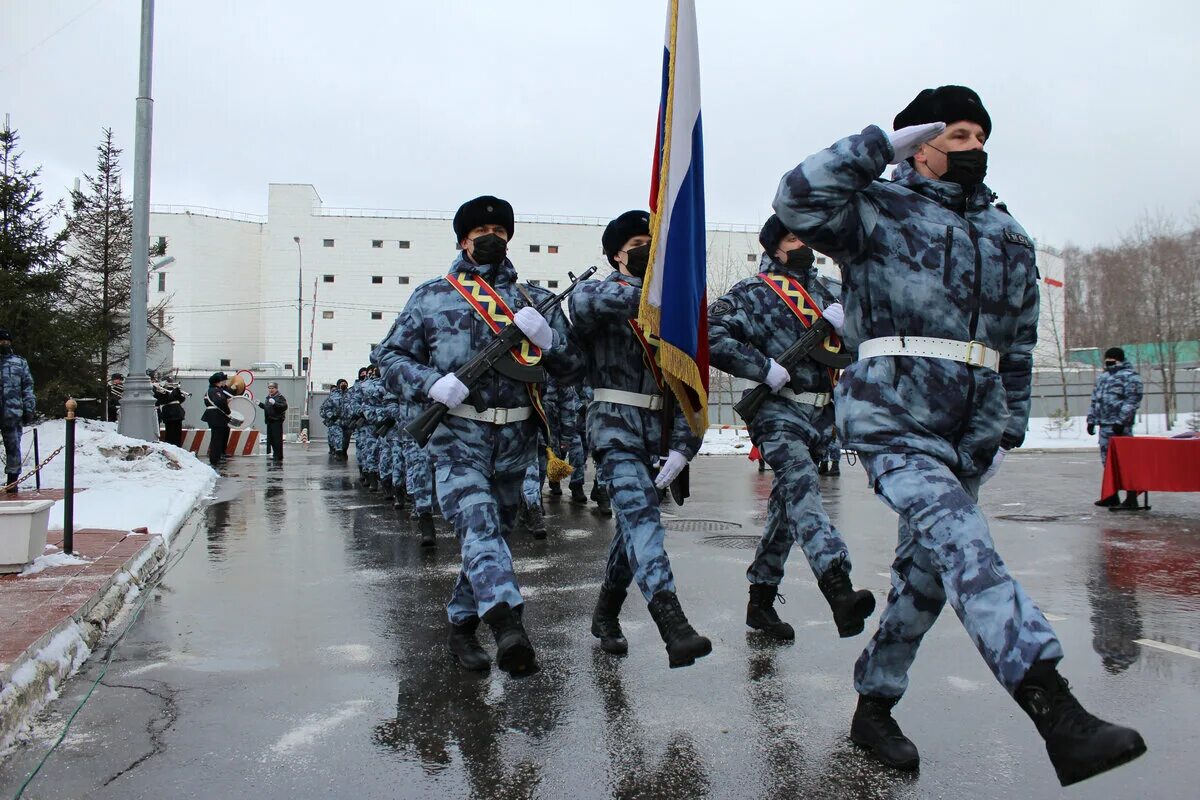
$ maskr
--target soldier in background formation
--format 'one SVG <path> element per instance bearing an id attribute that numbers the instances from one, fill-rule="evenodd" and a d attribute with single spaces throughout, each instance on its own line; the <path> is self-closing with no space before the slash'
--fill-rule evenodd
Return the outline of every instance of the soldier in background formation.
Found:
<path id="1" fill-rule="evenodd" d="M 227 459 L 226 452 L 230 435 L 230 424 L 229 419 L 231 411 L 228 402 L 233 395 L 228 388 L 228 376 L 223 372 L 216 372 L 210 376 L 208 389 L 203 400 L 205 409 L 201 418 L 210 427 L 208 458 L 211 466 L 218 467 Z"/>
<path id="2" fill-rule="evenodd" d="M 1006 451 L 1023 443 L 1029 413 L 1033 349 L 1037 336 L 1039 297 L 1033 242 L 984 184 L 992 122 L 977 94 L 962 86 L 924 90 L 895 117 L 892 134 L 873 125 L 809 157 L 782 178 L 773 206 L 786 228 L 842 265 L 846 344 L 859 354 L 838 382 L 836 412 L 844 446 L 858 452 L 878 496 L 899 515 L 899 539 L 892 570 L 892 588 L 877 631 L 855 666 L 855 686 L 860 695 L 850 737 L 886 764 L 905 771 L 919 768 L 918 749 L 901 731 L 891 712 L 908 687 L 908 671 L 923 637 L 949 601 L 994 675 L 1035 723 L 1062 784 L 1071 784 L 1134 759 L 1146 750 L 1138 732 L 1097 719 L 1082 707 L 1057 669 L 1064 651 L 1048 620 L 1006 568 L 996 549 L 977 499 L 980 486 L 999 469 Z M 898 165 L 890 182 L 879 179 L 889 164 Z"/>
<path id="3" fill-rule="evenodd" d="M 24 358 L 14 353 L 12 335 L 6 330 L 0 329 L 0 407 L 0 430 L 2 434 L 5 452 L 5 492 L 17 493 L 22 462 L 21 445 L 23 426 L 32 425 L 35 419 L 36 407 L 33 381 L 28 364 Z"/>
<path id="4" fill-rule="evenodd" d="M 1100 458 L 1102 465 L 1106 463 L 1109 439 L 1114 436 L 1132 436 L 1135 417 L 1142 400 L 1144 389 L 1141 377 L 1126 359 L 1124 351 L 1119 347 L 1111 347 L 1104 353 L 1104 371 L 1097 377 L 1087 417 L 1087 433 L 1094 436 L 1099 431 Z M 1095 502 L 1098 507 L 1113 507 L 1122 504 L 1118 494 L 1114 494 Z M 1137 509 L 1138 503 L 1136 492 L 1127 491 L 1123 506 Z"/>
<path id="5" fill-rule="evenodd" d="M 339 379 L 319 409 L 319 415 L 327 430 L 329 453 L 335 456 L 346 458 L 349 444 L 348 426 L 349 422 L 348 404 L 348 382 L 344 379 Z"/>
<path id="6" fill-rule="evenodd" d="M 162 441 L 182 448 L 183 440 L 183 424 L 186 414 L 183 403 L 190 394 L 184 391 L 178 383 L 163 379 L 153 370 L 147 370 L 147 374 L 151 379 L 158 415 L 163 427 Z"/>
<path id="7" fill-rule="evenodd" d="M 814 252 L 773 215 L 762 228 L 760 274 L 742 281 L 710 306 L 708 316 L 711 365 L 734 376 L 768 385 L 773 393 L 749 423 L 749 435 L 774 473 L 765 529 L 747 576 L 750 583 L 746 624 L 776 639 L 793 640 L 794 627 L 781 620 L 773 607 L 792 545 L 799 542 L 820 589 L 831 608 L 839 636 L 847 637 L 859 634 L 876 603 L 870 591 L 854 590 L 850 581 L 850 560 L 846 544 L 824 511 L 812 452 L 824 453 L 833 424 L 834 410 L 832 395 L 835 370 L 809 357 L 790 370 L 775 361 L 822 316 L 840 331 L 843 318 L 842 307 L 817 279 Z"/>

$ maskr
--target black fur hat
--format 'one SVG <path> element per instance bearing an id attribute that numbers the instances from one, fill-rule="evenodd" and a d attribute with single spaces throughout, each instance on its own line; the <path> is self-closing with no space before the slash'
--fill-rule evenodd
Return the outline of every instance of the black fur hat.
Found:
<path id="1" fill-rule="evenodd" d="M 457 211 L 452 222 L 457 242 L 461 242 L 472 229 L 488 224 L 500 224 L 507 230 L 509 241 L 513 238 L 515 225 L 513 208 L 509 202 L 493 196 L 481 196 L 465 202 Z"/>
<path id="2" fill-rule="evenodd" d="M 978 123 L 983 129 L 986 137 L 990 137 L 992 126 L 991 119 L 977 93 L 967 87 L 954 85 L 947 85 L 932 89 L 924 89 L 894 119 L 893 126 L 895 130 L 914 125 L 936 122 L 943 122 L 949 125 L 963 120 Z"/>
<path id="3" fill-rule="evenodd" d="M 642 210 L 632 210 L 623 213 L 608 223 L 602 235 L 602 249 L 610 264 L 615 267 L 617 266 L 614 256 L 632 237 L 640 235 L 650 236 L 649 224 L 650 212 Z"/>

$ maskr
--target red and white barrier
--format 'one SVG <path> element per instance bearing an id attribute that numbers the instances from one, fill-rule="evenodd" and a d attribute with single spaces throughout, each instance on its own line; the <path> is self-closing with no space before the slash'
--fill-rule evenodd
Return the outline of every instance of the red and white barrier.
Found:
<path id="1" fill-rule="evenodd" d="M 254 455 L 260 433 L 257 429 L 234 429 L 230 430 L 229 442 L 226 449 L 226 455 L 230 456 L 247 455 Z M 183 430 L 182 447 L 190 452 L 198 454 L 207 454 L 210 430 L 188 428 Z M 160 440 L 165 436 L 165 431 L 160 428 Z"/>

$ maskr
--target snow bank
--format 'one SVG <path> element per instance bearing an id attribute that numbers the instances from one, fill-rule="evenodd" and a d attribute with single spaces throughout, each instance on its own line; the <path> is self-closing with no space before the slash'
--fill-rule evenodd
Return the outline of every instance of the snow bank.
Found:
<path id="1" fill-rule="evenodd" d="M 1021 449 L 1089 449 L 1098 448 L 1098 436 L 1086 434 L 1086 417 L 1074 417 L 1064 422 L 1051 418 L 1030 418 L 1025 441 Z M 735 426 L 709 427 L 699 455 L 748 455 L 752 447 L 746 428 Z M 1188 431 L 1188 413 L 1178 416 L 1175 428 L 1167 429 L 1165 414 L 1151 414 L 1139 417 L 1134 427 L 1134 435 L 1170 436 Z"/>
<path id="2" fill-rule="evenodd" d="M 84 565 L 90 563 L 87 559 L 61 552 L 39 556 L 21 572 L 19 576 L 26 576 L 38 573 L 48 568 L 73 565 Z"/>
<path id="3" fill-rule="evenodd" d="M 119 435 L 115 423 L 80 419 L 76 426 L 75 487 L 89 489 L 74 497 L 74 523 L 76 528 L 99 528 L 123 530 L 145 527 L 150 532 L 169 538 L 181 525 L 200 499 L 209 493 L 216 481 L 217 473 L 188 451 L 160 442 L 146 442 Z M 44 457 L 65 442 L 65 424 L 61 419 L 37 425 L 41 452 Z M 42 486 L 50 489 L 64 487 L 64 455 L 60 454 L 42 471 Z M 63 502 L 59 500 L 51 511 L 50 529 L 63 528 Z"/>

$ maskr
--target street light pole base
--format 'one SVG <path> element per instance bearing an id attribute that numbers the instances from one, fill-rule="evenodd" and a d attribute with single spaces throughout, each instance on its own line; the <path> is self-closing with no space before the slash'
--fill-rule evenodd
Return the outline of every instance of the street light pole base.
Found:
<path id="1" fill-rule="evenodd" d="M 119 433 L 128 437 L 145 441 L 159 441 L 159 430 L 154 399 L 149 378 L 144 375 L 133 374 L 126 379 L 121 400 L 118 428 Z"/>

